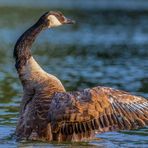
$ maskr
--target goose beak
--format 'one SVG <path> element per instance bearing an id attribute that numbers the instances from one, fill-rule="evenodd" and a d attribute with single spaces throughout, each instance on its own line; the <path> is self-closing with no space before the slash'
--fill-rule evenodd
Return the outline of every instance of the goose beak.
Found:
<path id="1" fill-rule="evenodd" d="M 75 21 L 67 18 L 65 18 L 64 24 L 75 24 Z"/>

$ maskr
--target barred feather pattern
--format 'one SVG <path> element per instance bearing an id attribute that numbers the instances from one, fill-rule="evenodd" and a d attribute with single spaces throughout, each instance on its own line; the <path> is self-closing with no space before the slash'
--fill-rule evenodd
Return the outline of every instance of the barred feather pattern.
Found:
<path id="1" fill-rule="evenodd" d="M 53 140 L 62 141 L 79 141 L 86 140 L 90 139 L 94 137 L 96 133 L 100 133 L 108 131 L 128 130 L 135 129 L 148 125 L 148 100 L 141 97 L 134 96 L 126 92 L 106 87 L 97 87 L 90 89 L 86 89 L 82 91 L 78 92 L 72 92 L 68 93 L 66 92 L 60 93 L 56 93 L 53 97 L 49 109 L 49 121 L 51 124 L 51 130 L 53 134 Z"/>
<path id="2" fill-rule="evenodd" d="M 53 14 L 53 15 L 61 17 L 61 22 L 64 17 L 58 12 L 49 12 L 51 13 L 46 13 L 30 28 L 19 38 L 15 46 L 14 51 L 14 57 L 16 61 L 16 68 L 23 86 L 24 94 L 21 105 L 20 115 L 16 129 L 16 136 L 20 139 L 41 140 L 45 140 L 49 141 L 53 140 L 62 141 L 80 141 L 89 139 L 94 137 L 96 133 L 108 131 L 130 129 L 135 129 L 144 126 L 148 124 L 148 101 L 141 97 L 134 96 L 126 92 L 105 87 L 97 87 L 90 89 L 86 89 L 82 91 L 70 92 L 66 92 L 64 87 L 60 81 L 55 77 L 45 72 L 34 59 L 31 55 L 31 47 L 36 38 L 41 31 L 49 26 L 48 14 Z"/>
<path id="3" fill-rule="evenodd" d="M 64 92 L 65 90 L 63 86 L 59 80 L 52 76 L 48 75 L 47 74 L 47 78 L 45 77 L 40 77 L 43 79 L 40 81 L 36 81 L 41 79 L 38 79 L 34 82 L 33 80 L 31 84 L 29 84 L 27 82 L 27 87 L 24 88 L 24 96 L 23 96 L 20 108 L 20 113 L 17 125 L 16 130 L 15 132 L 18 139 L 22 139 L 39 140 L 46 140 L 50 141 L 52 139 L 52 135 L 50 129 L 50 124 L 48 119 L 49 105 L 51 102 L 52 98 L 51 96 L 56 92 Z"/>

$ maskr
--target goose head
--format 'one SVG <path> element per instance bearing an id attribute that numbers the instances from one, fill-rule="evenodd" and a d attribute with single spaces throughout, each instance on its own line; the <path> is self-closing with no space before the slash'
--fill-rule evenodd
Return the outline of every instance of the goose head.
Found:
<path id="1" fill-rule="evenodd" d="M 39 22 L 43 22 L 41 23 L 45 24 L 46 27 L 50 28 L 60 26 L 66 24 L 74 24 L 75 22 L 76 21 L 66 18 L 61 12 L 57 11 L 49 11 L 51 12 L 47 12 L 43 15 L 41 17 L 39 20 Z"/>

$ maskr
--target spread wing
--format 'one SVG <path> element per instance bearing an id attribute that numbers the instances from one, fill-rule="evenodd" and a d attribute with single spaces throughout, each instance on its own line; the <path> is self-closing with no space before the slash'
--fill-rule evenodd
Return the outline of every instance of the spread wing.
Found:
<path id="1" fill-rule="evenodd" d="M 144 126 L 148 124 L 148 100 L 144 99 L 144 98 L 131 95 L 129 93 L 105 87 L 96 87 L 91 89 L 86 89 L 82 91 L 78 92 L 66 93 L 56 93 L 54 96 L 50 105 L 49 119 L 55 140 L 69 140 L 73 139 L 73 140 L 89 138 L 97 132 L 101 132 L 117 130 L 131 129 L 135 129 Z"/>

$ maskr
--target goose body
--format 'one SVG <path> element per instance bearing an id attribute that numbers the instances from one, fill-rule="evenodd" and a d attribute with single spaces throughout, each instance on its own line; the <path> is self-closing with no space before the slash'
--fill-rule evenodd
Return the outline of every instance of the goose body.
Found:
<path id="1" fill-rule="evenodd" d="M 59 141 L 81 141 L 91 139 L 96 135 L 94 134 L 109 131 L 129 129 L 127 130 L 134 129 L 148 125 L 148 101 L 144 98 L 136 96 L 131 95 L 130 93 L 106 87 L 102 87 L 100 86 L 89 89 L 84 89 L 83 91 L 67 92 L 62 84 L 59 79 L 43 70 L 32 56 L 30 51 L 32 44 L 38 35 L 43 29 L 55 27 L 65 24 L 75 23 L 73 21 L 65 18 L 61 12 L 55 12 L 51 11 L 44 14 L 40 19 L 19 38 L 15 46 L 14 51 L 14 55 L 16 62 L 16 67 L 20 80 L 22 84 L 24 93 L 20 107 L 20 113 L 16 129 L 16 135 L 19 139 L 36 140 L 50 141 L 54 140 Z"/>

